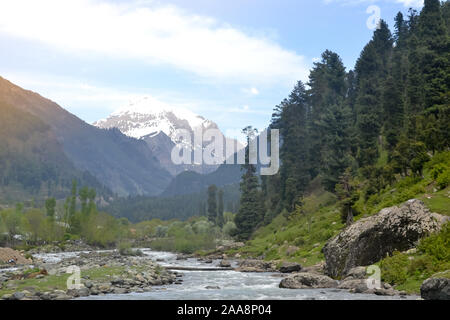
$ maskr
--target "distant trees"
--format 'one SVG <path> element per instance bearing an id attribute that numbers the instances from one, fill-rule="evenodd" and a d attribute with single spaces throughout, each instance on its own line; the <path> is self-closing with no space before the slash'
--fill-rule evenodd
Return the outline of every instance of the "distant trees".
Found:
<path id="1" fill-rule="evenodd" d="M 222 189 L 219 189 L 218 194 L 218 200 L 217 217 L 216 222 L 217 224 L 221 229 L 224 225 L 224 201 L 223 197 L 224 193 Z"/>
<path id="2" fill-rule="evenodd" d="M 50 198 L 45 201 L 45 205 L 47 217 L 51 218 L 49 219 L 54 219 L 55 215 L 55 212 L 56 202 L 55 198 Z"/>
<path id="3" fill-rule="evenodd" d="M 208 220 L 213 223 L 216 223 L 217 217 L 217 187 L 214 185 L 210 185 L 208 188 Z"/>

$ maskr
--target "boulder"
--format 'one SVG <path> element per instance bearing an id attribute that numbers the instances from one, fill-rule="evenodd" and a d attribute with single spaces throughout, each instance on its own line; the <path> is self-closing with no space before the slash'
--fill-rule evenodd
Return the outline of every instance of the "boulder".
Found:
<path id="1" fill-rule="evenodd" d="M 338 286 L 339 289 L 345 289 L 350 290 L 353 292 L 357 292 L 359 293 L 367 291 L 369 289 L 367 285 L 367 283 L 365 279 L 348 279 L 341 281 Z"/>
<path id="2" fill-rule="evenodd" d="M 450 279 L 446 278 L 429 278 L 422 283 L 420 290 L 422 298 L 426 300 L 450 300 Z"/>
<path id="3" fill-rule="evenodd" d="M 361 267 L 355 267 L 349 270 L 345 276 L 345 278 L 352 277 L 350 278 L 357 279 L 365 279 L 366 277 L 366 267 L 365 267 L 359 266 Z"/>
<path id="4" fill-rule="evenodd" d="M 279 269 L 280 272 L 283 273 L 288 273 L 297 272 L 302 270 L 302 266 L 300 264 L 292 262 L 284 262 Z"/>
<path id="5" fill-rule="evenodd" d="M 222 260 L 219 265 L 219 266 L 223 268 L 227 268 L 231 267 L 231 263 L 227 260 Z"/>
<path id="6" fill-rule="evenodd" d="M 239 263 L 239 267 L 235 270 L 237 271 L 244 272 L 275 272 L 277 268 L 275 264 L 271 262 L 260 260 L 244 260 Z"/>
<path id="7" fill-rule="evenodd" d="M 392 254 L 395 250 L 404 251 L 413 248 L 419 239 L 439 230 L 443 224 L 449 220 L 449 218 L 429 211 L 423 202 L 419 200 L 414 199 L 408 201 L 399 207 L 396 206 L 384 209 L 372 216 L 362 219 L 351 225 L 331 240 L 324 246 L 323 251 L 326 262 L 324 272 L 331 277 L 341 277 L 346 274 L 353 268 L 359 266 L 370 265 L 380 260 L 389 254 Z"/>
<path id="8" fill-rule="evenodd" d="M 338 286 L 338 282 L 324 275 L 315 274 L 311 273 L 296 273 L 282 280 L 279 286 L 281 288 L 296 289 L 319 288 L 333 288 Z"/>

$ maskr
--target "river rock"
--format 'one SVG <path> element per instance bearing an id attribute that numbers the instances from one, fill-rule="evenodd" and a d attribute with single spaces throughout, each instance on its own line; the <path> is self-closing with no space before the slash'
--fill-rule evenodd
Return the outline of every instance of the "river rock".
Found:
<path id="1" fill-rule="evenodd" d="M 430 234 L 430 233 L 439 231 L 441 226 L 450 218 L 434 213 L 431 213 L 422 201 L 414 199 L 408 201 L 399 207 L 396 206 L 383 209 L 378 213 L 370 217 L 364 218 L 351 225 L 331 240 L 324 246 L 323 251 L 326 260 L 325 271 L 326 274 L 333 277 L 340 277 L 349 272 L 353 268 L 359 266 L 370 265 L 382 259 L 388 254 L 392 254 L 395 250 L 404 251 L 414 247 L 419 239 Z"/>
<path id="2" fill-rule="evenodd" d="M 297 272 L 302 270 L 302 266 L 300 264 L 292 262 L 283 262 L 282 266 L 278 270 L 282 273 L 288 273 Z"/>
<path id="3" fill-rule="evenodd" d="M 368 288 L 366 280 L 362 279 L 349 279 L 349 278 L 340 282 L 338 286 L 339 289 L 345 289 L 353 291 L 351 292 L 355 292 L 359 293 L 364 292 L 368 290 Z"/>
<path id="4" fill-rule="evenodd" d="M 13 293 L 11 299 L 9 300 L 22 300 L 25 296 L 26 295 L 22 292 L 17 292 Z"/>
<path id="5" fill-rule="evenodd" d="M 446 278 L 429 278 L 422 283 L 420 290 L 422 298 L 426 300 L 450 300 L 450 279 Z"/>
<path id="6" fill-rule="evenodd" d="M 365 267 L 359 266 L 361 267 L 355 267 L 350 269 L 345 276 L 345 278 L 349 278 L 350 277 L 353 279 L 365 279 L 366 277 L 366 267 Z"/>
<path id="7" fill-rule="evenodd" d="M 227 268 L 231 267 L 231 263 L 227 260 L 222 260 L 219 265 L 220 267 Z"/>
<path id="8" fill-rule="evenodd" d="M 244 260 L 239 263 L 239 267 L 235 270 L 237 271 L 244 272 L 273 272 L 277 271 L 276 268 L 277 270 L 275 263 L 265 261 L 261 260 Z"/>
<path id="9" fill-rule="evenodd" d="M 282 280 L 279 286 L 281 288 L 295 289 L 318 288 L 332 288 L 337 287 L 338 283 L 334 280 L 324 275 L 315 274 L 311 273 L 296 273 Z"/>

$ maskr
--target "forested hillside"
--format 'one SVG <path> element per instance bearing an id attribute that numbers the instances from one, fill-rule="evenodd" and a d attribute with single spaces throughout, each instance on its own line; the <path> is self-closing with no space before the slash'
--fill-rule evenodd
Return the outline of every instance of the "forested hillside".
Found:
<path id="1" fill-rule="evenodd" d="M 61 156 L 65 156 L 77 169 L 83 172 L 88 172 L 102 184 L 118 195 L 122 196 L 148 194 L 155 195 L 163 191 L 170 181 L 171 175 L 163 168 L 144 142 L 124 135 L 117 129 L 100 129 L 86 123 L 57 104 L 31 91 L 25 90 L 0 77 L 0 102 L 2 106 L 7 106 L 31 115 L 46 125 L 62 148 Z M 0 139 L 12 139 L 12 131 L 9 136 L 1 135 Z M 20 197 L 15 200 L 24 200 Z M 23 126 L 24 130 L 30 129 Z"/>
<path id="2" fill-rule="evenodd" d="M 138 222 L 146 220 L 157 219 L 165 220 L 176 219 L 185 220 L 194 216 L 206 216 L 208 207 L 207 202 L 207 189 L 199 189 L 199 191 L 186 194 L 168 196 L 156 197 L 141 196 L 124 198 L 119 198 L 115 200 L 107 206 L 102 209 L 118 217 L 124 217 L 133 222 Z M 239 198 L 240 196 L 238 184 L 231 184 L 219 188 L 223 191 L 223 195 L 224 211 L 236 213 L 239 206 Z"/>
<path id="3" fill-rule="evenodd" d="M 89 185 L 97 189 L 101 197 L 113 194 L 105 188 L 90 174 L 76 169 L 70 160 L 65 155 L 62 147 L 50 127 L 38 118 L 29 113 L 20 110 L 4 103 L 0 102 L 0 195 L 0 199 L 5 202 L 34 198 L 43 199 L 52 196 L 62 198 L 69 194 L 74 179 L 81 184 Z"/>
<path id="4" fill-rule="evenodd" d="M 281 212 L 288 214 L 303 211 L 305 193 L 311 182 L 318 177 L 325 190 L 337 196 L 343 223 L 352 223 L 355 215 L 372 213 L 382 199 L 381 194 L 393 188 L 400 181 L 407 179 L 411 185 L 424 180 L 424 166 L 434 173 L 432 182 L 436 189 L 445 189 L 450 181 L 450 170 L 448 163 L 450 140 L 450 46 L 448 30 L 450 24 L 448 0 L 442 4 L 437 0 L 428 0 L 420 14 L 411 9 L 406 17 L 400 12 L 396 17 L 392 32 L 382 19 L 370 42 L 363 48 L 354 70 L 346 71 L 341 59 L 337 53 L 327 50 L 311 70 L 308 83 L 298 82 L 291 94 L 276 107 L 272 119 L 271 128 L 279 129 L 282 139 L 280 172 L 276 176 L 263 177 L 260 187 L 253 178 L 254 172 L 247 170 L 242 183 L 241 209 L 236 217 L 242 238 L 247 238 L 257 227 L 268 223 Z M 260 199 L 264 199 L 264 207 L 256 205 Z M 438 155 L 442 161 L 430 161 Z"/>

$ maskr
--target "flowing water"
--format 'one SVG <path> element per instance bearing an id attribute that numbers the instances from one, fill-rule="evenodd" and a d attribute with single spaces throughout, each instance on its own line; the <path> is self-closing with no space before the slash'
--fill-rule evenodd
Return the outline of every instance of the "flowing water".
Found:
<path id="1" fill-rule="evenodd" d="M 91 296 L 79 299 L 90 300 L 205 300 L 331 300 L 380 300 L 417 299 L 417 296 L 402 297 L 398 296 L 389 297 L 370 294 L 351 294 L 347 290 L 329 289 L 282 289 L 278 287 L 283 275 L 276 273 L 245 273 L 233 271 L 177 271 L 182 274 L 183 283 L 153 287 L 152 291 L 143 293 L 113 294 L 98 296 Z M 176 260 L 176 254 L 165 252 L 159 252 L 148 249 L 141 249 L 147 258 L 157 261 L 160 265 L 168 267 L 181 267 L 204 268 L 218 267 L 220 261 L 216 260 L 211 264 L 204 263 L 196 259 Z M 42 254 L 38 256 L 42 259 L 54 262 L 79 254 L 79 252 L 71 253 Z M 237 266 L 234 261 L 231 266 Z M 209 289 L 205 287 L 212 287 L 215 289 Z"/>

